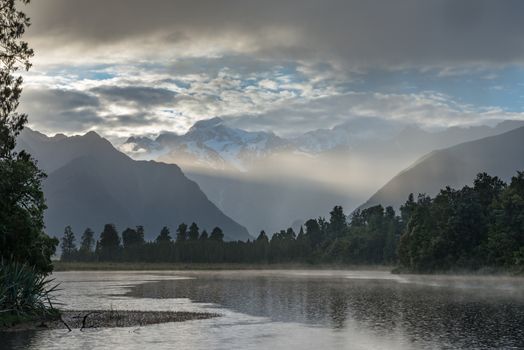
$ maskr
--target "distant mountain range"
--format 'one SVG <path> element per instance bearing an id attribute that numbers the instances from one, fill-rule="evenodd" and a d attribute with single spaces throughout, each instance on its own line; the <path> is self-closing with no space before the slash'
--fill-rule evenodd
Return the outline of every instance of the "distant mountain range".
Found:
<path id="1" fill-rule="evenodd" d="M 156 238 L 163 226 L 168 226 L 171 230 L 174 238 L 177 224 L 195 222 L 202 228 L 209 230 L 216 226 L 221 226 L 228 240 L 245 240 L 250 238 L 247 229 L 227 216 L 209 200 L 196 183 L 188 179 L 177 165 L 160 163 L 153 161 L 136 161 L 114 148 L 110 142 L 93 132 L 80 136 L 67 137 L 63 135 L 49 137 L 26 128 L 18 139 L 18 149 L 25 149 L 38 160 L 39 166 L 45 170 L 49 177 L 43 182 L 48 208 L 45 214 L 46 231 L 55 236 L 60 236 L 66 225 L 71 225 L 76 233 L 80 234 L 87 226 L 99 232 L 105 223 L 115 223 L 120 230 L 138 225 L 144 225 L 148 239 Z"/>
<path id="2" fill-rule="evenodd" d="M 448 148 L 430 153 L 420 159 L 411 166 L 397 175 L 371 197 L 362 207 L 364 208 L 379 204 L 386 206 L 390 205 L 397 208 L 404 203 L 410 193 L 416 194 L 423 193 L 433 196 L 446 186 L 454 188 L 460 188 L 466 185 L 471 185 L 476 175 L 481 172 L 485 172 L 493 176 L 497 176 L 507 181 L 519 171 L 524 171 L 524 126 L 498 135 L 464 143 Z"/>
<path id="3" fill-rule="evenodd" d="M 182 164 L 193 167 L 206 167 L 225 170 L 229 169 L 246 170 L 252 161 L 288 147 L 288 142 L 272 133 L 268 132 L 251 132 L 226 126 L 221 117 L 196 122 L 185 135 L 166 133 L 159 135 L 155 140 L 145 137 L 130 137 L 125 144 L 121 146 L 122 150 L 132 155 L 138 156 L 142 153 L 153 156 L 160 160 Z"/>
<path id="4" fill-rule="evenodd" d="M 314 156 L 335 152 L 351 152 L 383 156 L 402 152 L 404 156 L 408 155 L 417 157 L 432 150 L 443 148 L 459 143 L 499 134 L 524 125 L 524 121 L 505 121 L 495 126 L 452 127 L 436 132 L 428 132 L 416 126 L 403 126 L 376 118 L 360 118 L 340 124 L 330 129 L 318 129 L 293 138 L 282 138 L 271 132 L 259 131 L 253 132 L 231 127 L 222 119 L 217 117 L 195 123 L 186 134 L 163 133 L 154 139 L 138 136 L 131 136 L 119 149 L 135 158 L 155 159 L 177 164 L 184 168 L 200 168 L 247 171 L 257 165 L 262 159 L 283 153 L 301 153 Z"/>
<path id="5" fill-rule="evenodd" d="M 291 138 L 280 137 L 270 132 L 251 132 L 228 126 L 227 122 L 218 118 L 198 122 L 184 135 L 164 133 L 155 138 L 131 137 L 120 148 L 131 156 L 140 159 L 154 159 L 179 165 L 187 176 L 198 183 L 206 195 L 226 214 L 247 227 L 253 236 L 263 229 L 269 234 L 311 217 L 326 215 L 334 205 L 342 205 L 348 211 L 352 210 L 368 198 L 395 175 L 426 153 L 476 139 L 499 134 L 524 125 L 523 121 L 505 121 L 495 126 L 453 127 L 436 132 L 429 132 L 415 126 L 401 125 L 375 118 L 365 118 L 348 121 L 329 129 L 316 130 Z"/>

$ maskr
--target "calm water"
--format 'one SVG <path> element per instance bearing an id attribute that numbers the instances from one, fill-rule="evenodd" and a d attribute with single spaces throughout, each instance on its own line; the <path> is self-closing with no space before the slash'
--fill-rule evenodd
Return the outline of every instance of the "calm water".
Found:
<path id="1" fill-rule="evenodd" d="M 427 276 L 397 276 L 384 272 L 370 271 L 229 271 L 225 272 L 80 272 L 55 273 L 55 278 L 62 283 L 61 299 L 69 309 L 116 309 L 206 311 L 218 313 L 223 316 L 214 319 L 127 328 L 105 329 L 67 332 L 62 330 L 1 334 L 0 348 L 17 349 L 280 349 L 443 349 L 462 348 L 467 349 L 524 348 L 524 278 L 492 278 Z"/>

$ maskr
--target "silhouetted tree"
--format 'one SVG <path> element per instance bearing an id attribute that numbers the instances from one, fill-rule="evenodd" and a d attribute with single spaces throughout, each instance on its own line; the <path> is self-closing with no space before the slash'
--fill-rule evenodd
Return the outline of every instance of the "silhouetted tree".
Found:
<path id="1" fill-rule="evenodd" d="M 183 242 L 187 240 L 187 225 L 184 223 L 183 223 L 179 225 L 176 232 L 177 234 L 176 241 L 179 242 Z"/>
<path id="2" fill-rule="evenodd" d="M 64 232 L 61 243 L 61 249 L 62 251 L 61 260 L 65 261 L 69 261 L 73 259 L 74 258 L 77 251 L 76 245 L 75 242 L 76 239 L 71 227 L 72 226 L 66 226 Z"/>
<path id="3" fill-rule="evenodd" d="M 94 237 L 94 233 L 90 228 L 86 228 L 86 229 L 83 233 L 81 239 L 80 248 L 79 250 L 84 253 L 92 253 L 93 251 L 95 242 Z"/>
<path id="4" fill-rule="evenodd" d="M 268 243 L 269 241 L 269 240 L 264 230 L 262 230 L 256 240 L 258 242 L 263 242 Z"/>
<path id="5" fill-rule="evenodd" d="M 79 260 L 86 261 L 90 261 L 94 259 L 94 251 L 95 245 L 94 232 L 90 228 L 86 228 L 81 237 L 80 245 L 77 256 Z"/>
<path id="6" fill-rule="evenodd" d="M 100 235 L 99 246 L 99 255 L 101 260 L 117 260 L 120 249 L 120 238 L 114 224 L 106 224 L 103 231 Z"/>
<path id="7" fill-rule="evenodd" d="M 341 237 L 346 233 L 347 226 L 346 217 L 341 206 L 335 206 L 330 213 L 329 231 L 332 238 Z"/>
<path id="8" fill-rule="evenodd" d="M 51 258 L 59 242 L 56 238 L 51 238 L 44 233 L 43 213 L 46 208 L 41 182 L 45 175 L 37 166 L 35 162 L 26 151 L 15 152 L 16 138 L 23 129 L 27 121 L 27 115 L 17 112 L 22 89 L 22 77 L 17 73 L 21 70 L 27 70 L 31 67 L 30 59 L 33 55 L 33 51 L 21 38 L 30 24 L 29 18 L 16 8 L 16 0 L 2 1 L 0 8 L 0 21 L 1 26 L 0 35 L 0 259 L 10 259 L 33 266 L 38 272 L 47 273 L 51 272 L 52 268 Z M 20 0 L 21 3 L 27 4 L 29 0 Z"/>
<path id="9" fill-rule="evenodd" d="M 308 219 L 305 224 L 306 228 L 306 233 L 313 247 L 317 247 L 321 242 L 323 238 L 322 236 L 322 232 L 319 224 L 317 220 L 313 219 Z"/>
<path id="10" fill-rule="evenodd" d="M 208 239 L 209 237 L 209 236 L 206 230 L 203 230 L 200 236 L 200 240 L 204 241 Z"/>
<path id="11" fill-rule="evenodd" d="M 417 201 L 411 193 L 397 216 L 393 208 L 380 205 L 353 211 L 349 222 L 340 206 L 335 206 L 331 212 L 329 222 L 322 218 L 306 220 L 305 230 L 301 227 L 297 237 L 292 228 L 274 233 L 270 240 L 263 230 L 254 241 L 223 242 L 224 234 L 220 228 L 214 227 L 210 237 L 204 229 L 198 240 L 198 227 L 194 222 L 188 230 L 186 224 L 180 224 L 177 230 L 177 242 L 171 242 L 168 228 L 164 228 L 155 242 L 135 245 L 130 243 L 135 233 L 124 234 L 126 249 L 118 255 L 119 237 L 113 225 L 106 225 L 97 246 L 95 255 L 107 260 L 120 258 L 126 261 L 151 261 L 229 263 L 270 263 L 293 262 L 371 264 L 399 264 L 405 269 L 423 272 L 456 268 L 479 268 L 485 266 L 524 267 L 524 172 L 518 172 L 508 187 L 497 178 L 484 174 L 478 174 L 473 187 L 465 186 L 459 190 L 444 188 L 433 198 L 419 193 Z M 107 247 L 112 247 L 116 253 L 110 254 Z"/>
<path id="12" fill-rule="evenodd" d="M 169 231 L 168 227 L 164 226 L 161 231 L 158 237 L 156 238 L 156 242 L 159 243 L 171 242 L 172 239 L 170 235 L 170 229 Z"/>
<path id="13" fill-rule="evenodd" d="M 141 245 L 145 243 L 143 226 L 137 226 L 136 229 L 127 228 L 127 229 L 122 232 L 122 240 L 124 249 L 131 248 L 131 247 Z"/>
<path id="14" fill-rule="evenodd" d="M 210 236 L 209 239 L 214 241 L 221 242 L 223 241 L 224 236 L 223 232 L 219 227 L 215 227 L 212 231 Z"/>
<path id="15" fill-rule="evenodd" d="M 189 240 L 195 241 L 198 240 L 200 234 L 199 229 L 196 223 L 193 222 L 190 226 L 189 229 Z"/>

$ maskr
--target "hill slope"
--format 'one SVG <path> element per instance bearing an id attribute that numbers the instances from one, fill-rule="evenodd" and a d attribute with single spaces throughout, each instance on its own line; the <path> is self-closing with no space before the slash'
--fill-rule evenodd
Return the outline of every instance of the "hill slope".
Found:
<path id="1" fill-rule="evenodd" d="M 411 166 L 396 176 L 378 191 L 361 207 L 364 208 L 379 204 L 384 206 L 391 205 L 397 208 L 406 201 L 409 194 L 425 193 L 432 196 L 438 193 L 440 189 L 446 186 L 457 188 L 470 184 L 479 172 L 486 172 L 491 175 L 498 176 L 506 181 L 516 174 L 516 170 L 524 170 L 524 126 L 520 128 L 498 135 L 460 144 L 443 150 L 433 152 L 421 158 Z"/>
<path id="2" fill-rule="evenodd" d="M 19 137 L 19 148 L 28 150 L 38 161 L 39 166 L 47 172 L 48 177 L 43 183 L 48 206 L 45 216 L 47 232 L 56 236 L 60 235 L 66 225 L 71 225 L 76 233 L 80 233 L 88 226 L 98 232 L 105 223 L 115 223 L 120 231 L 129 226 L 144 225 L 148 239 L 155 238 L 164 225 L 169 226 L 173 233 L 179 223 L 184 222 L 188 224 L 195 222 L 202 228 L 209 230 L 216 226 L 222 227 L 228 240 L 246 240 L 250 237 L 246 229 L 221 212 L 206 196 L 195 182 L 188 179 L 177 165 L 160 163 L 152 161 L 135 161 L 117 150 L 106 140 L 92 132 L 82 136 L 67 137 L 59 135 L 51 138 L 31 130 L 27 130 Z"/>

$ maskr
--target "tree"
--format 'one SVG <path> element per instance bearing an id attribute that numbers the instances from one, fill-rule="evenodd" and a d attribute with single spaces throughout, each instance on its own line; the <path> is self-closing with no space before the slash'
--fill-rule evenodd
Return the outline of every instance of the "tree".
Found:
<path id="1" fill-rule="evenodd" d="M 264 243 L 268 243 L 269 241 L 268 237 L 264 230 L 262 230 L 256 240 L 256 242 Z"/>
<path id="2" fill-rule="evenodd" d="M 502 266 L 523 265 L 524 261 L 524 176 L 524 171 L 519 171 L 516 176 L 512 177 L 510 185 L 504 190 L 499 199 L 494 202 L 493 207 L 493 221 L 489 228 L 488 241 L 487 245 L 489 257 L 493 264 Z"/>
<path id="3" fill-rule="evenodd" d="M 178 227 L 176 232 L 177 234 L 176 241 L 179 242 L 183 242 L 187 240 L 187 226 L 185 223 L 181 223 Z"/>
<path id="4" fill-rule="evenodd" d="M 72 226 L 66 226 L 64 232 L 61 243 L 61 249 L 62 251 L 61 260 L 65 261 L 69 261 L 73 259 L 75 254 L 77 250 L 75 242 L 76 239 L 71 227 Z"/>
<path id="5" fill-rule="evenodd" d="M 124 249 L 127 249 L 133 247 L 139 246 L 145 243 L 143 226 L 137 226 L 136 229 L 127 228 L 127 229 L 122 232 L 122 240 Z"/>
<path id="6" fill-rule="evenodd" d="M 54 253 L 58 244 L 58 239 L 48 237 L 44 232 L 43 213 L 46 208 L 41 182 L 45 175 L 37 166 L 35 162 L 26 151 L 15 152 L 16 138 L 22 130 L 27 121 L 27 115 L 18 113 L 17 110 L 22 89 L 22 77 L 14 75 L 21 69 L 27 70 L 31 67 L 30 59 L 33 55 L 32 49 L 21 39 L 26 29 L 30 24 L 29 18 L 15 7 L 16 0 L 3 1 L 0 10 L 0 199 L 0 259 L 10 259 L 33 266 L 38 272 L 49 273 L 52 269 L 51 257 Z M 20 0 L 22 4 L 27 4 L 29 0 Z"/>
<path id="7" fill-rule="evenodd" d="M 347 227 L 347 222 L 346 217 L 341 206 L 335 206 L 330 213 L 329 231 L 332 238 L 343 236 L 345 234 Z"/>
<path id="8" fill-rule="evenodd" d="M 309 220 L 305 222 L 306 230 L 306 235 L 308 236 L 311 243 L 313 247 L 317 247 L 321 242 L 323 238 L 321 228 L 317 220 L 311 219 L 309 219 Z"/>
<path id="9" fill-rule="evenodd" d="M 407 200 L 404 205 L 403 204 L 400 208 L 401 218 L 402 224 L 403 224 L 405 228 L 416 206 L 413 193 L 410 193 Z"/>
<path id="10" fill-rule="evenodd" d="M 86 228 L 81 237 L 80 247 L 78 251 L 78 259 L 85 261 L 93 260 L 94 254 L 93 256 L 95 245 L 94 232 L 90 228 Z"/>
<path id="11" fill-rule="evenodd" d="M 218 227 L 215 227 L 212 231 L 210 236 L 210 240 L 216 241 L 218 242 L 222 242 L 224 237 L 223 231 Z"/>
<path id="12" fill-rule="evenodd" d="M 116 260 L 120 247 L 120 238 L 114 224 L 106 224 L 103 231 L 100 235 L 99 245 L 100 257 L 103 260 Z"/>
<path id="13" fill-rule="evenodd" d="M 200 234 L 199 229 L 199 228 L 195 222 L 194 222 L 190 225 L 189 230 L 189 240 L 195 241 L 198 240 Z"/>
<path id="14" fill-rule="evenodd" d="M 161 231 L 158 237 L 156 238 L 156 242 L 159 243 L 166 243 L 171 242 L 172 239 L 170 235 L 170 231 L 168 227 L 164 226 Z"/>
<path id="15" fill-rule="evenodd" d="M 79 250 L 83 253 L 92 253 L 93 251 L 95 242 L 94 237 L 94 233 L 90 228 L 86 228 L 81 237 L 81 241 Z"/>
<path id="16" fill-rule="evenodd" d="M 200 240 L 202 241 L 206 241 L 209 237 L 209 236 L 206 230 L 203 230 L 200 236 Z"/>

